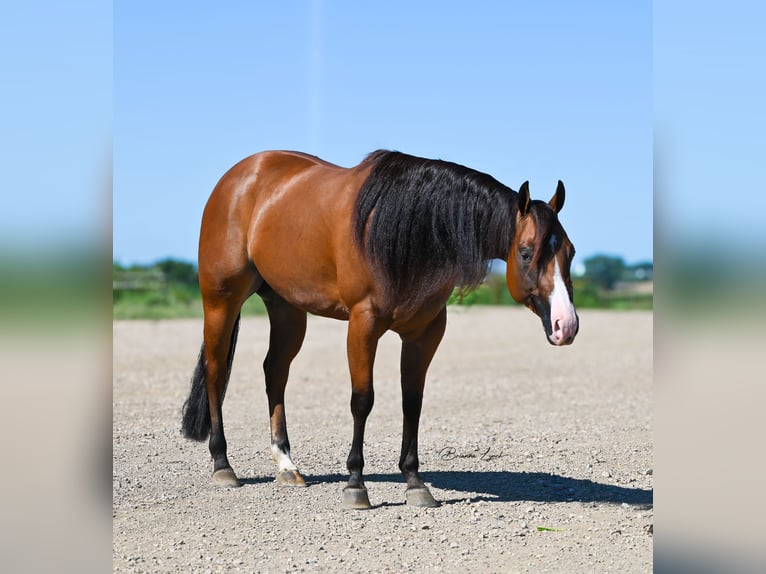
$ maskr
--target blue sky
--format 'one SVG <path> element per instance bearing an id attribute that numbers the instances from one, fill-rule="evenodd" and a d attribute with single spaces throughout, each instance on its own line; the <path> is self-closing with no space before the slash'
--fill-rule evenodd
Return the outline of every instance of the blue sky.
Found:
<path id="1" fill-rule="evenodd" d="M 166 256 L 195 260 L 200 217 L 205 201 L 219 177 L 238 160 L 262 149 L 297 149 L 351 167 L 374 149 L 387 148 L 461 163 L 490 174 L 515 189 L 528 179 L 533 197 L 548 200 L 560 178 L 568 189 L 562 220 L 578 251 L 579 261 L 596 253 L 612 253 L 634 262 L 652 258 L 652 18 L 650 2 L 615 3 L 425 2 L 398 1 L 385 3 L 311 0 L 287 3 L 117 2 L 114 7 L 114 138 L 113 255 L 120 263 L 147 263 Z"/>
<path id="2" fill-rule="evenodd" d="M 234 3 L 207 9 L 204 3 L 75 1 L 6 3 L 0 11 L 0 79 L 4 88 L 0 110 L 0 165 L 4 177 L 0 222 L 0 248 L 31 244 L 45 247 L 84 236 L 125 262 L 150 262 L 165 255 L 194 260 L 201 209 L 213 185 L 228 167 L 246 155 L 265 148 L 292 148 L 316 153 L 339 164 L 352 165 L 372 149 L 386 147 L 456 161 L 490 173 L 513 188 L 529 178 L 534 197 L 548 198 L 558 177 L 567 184 L 568 196 L 562 219 L 578 249 L 578 260 L 597 252 L 616 253 L 633 262 L 652 256 L 652 198 L 660 247 L 671 246 L 680 235 L 747 254 L 750 246 L 766 247 L 761 169 L 766 129 L 766 81 L 762 69 L 764 5 L 742 0 L 704 7 L 684 1 L 576 3 L 482 3 L 460 12 L 444 2 L 429 12 L 423 3 L 390 3 L 374 12 L 351 3 Z"/>
<path id="3" fill-rule="evenodd" d="M 762 267 L 766 252 L 766 195 L 763 183 L 766 143 L 766 76 L 764 72 L 766 4 L 749 0 L 699 4 L 676 0 L 655 2 L 653 23 L 654 135 L 654 168 L 658 236 L 668 248 L 683 242 L 706 249 L 719 249 L 725 265 L 737 257 L 752 264 L 751 258 L 757 255 Z"/>
<path id="4" fill-rule="evenodd" d="M 48 250 L 66 243 L 98 240 L 101 245 L 111 226 L 110 198 L 112 122 L 112 10 L 110 2 L 94 1 L 52 2 L 48 0 L 30 0 L 23 2 L 4 2 L 0 10 L 0 171 L 2 178 L 0 213 L 0 247 L 3 251 L 29 247 Z"/>

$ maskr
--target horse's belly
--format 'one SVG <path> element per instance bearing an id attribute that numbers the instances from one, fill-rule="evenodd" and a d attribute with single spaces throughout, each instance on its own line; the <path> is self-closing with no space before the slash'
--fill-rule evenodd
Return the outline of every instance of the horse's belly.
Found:
<path id="1" fill-rule="evenodd" d="M 349 310 L 341 301 L 331 297 L 321 297 L 317 292 L 305 293 L 290 291 L 289 298 L 282 296 L 295 306 L 311 314 L 326 317 L 342 320 L 348 320 L 349 314 Z"/>
<path id="2" fill-rule="evenodd" d="M 290 264 L 268 263 L 255 261 L 256 268 L 271 290 L 290 304 L 311 314 L 339 319 L 347 321 L 349 313 L 347 305 L 341 300 L 336 282 L 332 275 L 319 269 L 311 269 L 309 265 L 302 266 L 293 258 Z"/>

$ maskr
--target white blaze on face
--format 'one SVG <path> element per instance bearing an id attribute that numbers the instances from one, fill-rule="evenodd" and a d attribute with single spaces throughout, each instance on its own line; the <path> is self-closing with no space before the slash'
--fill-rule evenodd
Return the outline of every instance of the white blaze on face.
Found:
<path id="1" fill-rule="evenodd" d="M 577 331 L 578 321 L 574 306 L 570 300 L 568 291 L 560 270 L 558 260 L 554 255 L 554 268 L 553 289 L 549 297 L 550 313 L 552 332 L 549 338 L 553 344 L 560 345 L 570 341 Z M 552 249 L 555 244 L 556 239 L 555 235 L 551 237 L 550 242 Z"/>

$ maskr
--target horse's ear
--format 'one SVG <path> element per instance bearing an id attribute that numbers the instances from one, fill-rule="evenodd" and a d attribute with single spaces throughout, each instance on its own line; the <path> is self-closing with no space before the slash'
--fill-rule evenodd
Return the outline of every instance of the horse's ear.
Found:
<path id="1" fill-rule="evenodd" d="M 549 202 L 549 206 L 555 211 L 553 212 L 559 213 L 563 207 L 565 199 L 565 190 L 563 182 L 559 179 L 556 191 L 553 197 Z"/>
<path id="2" fill-rule="evenodd" d="M 518 193 L 518 211 L 520 217 L 523 217 L 528 213 L 529 209 L 530 202 L 529 185 L 527 180 L 521 186 Z"/>

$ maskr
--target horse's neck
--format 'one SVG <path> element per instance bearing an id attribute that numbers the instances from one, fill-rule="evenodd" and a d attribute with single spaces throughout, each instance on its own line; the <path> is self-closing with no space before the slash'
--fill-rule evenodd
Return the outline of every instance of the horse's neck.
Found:
<path id="1" fill-rule="evenodd" d="M 515 233 L 515 228 L 516 216 L 518 209 L 518 193 L 510 189 L 509 193 L 499 194 L 499 201 L 508 201 L 508 206 L 507 213 L 509 214 L 507 224 L 510 229 L 507 242 L 499 240 L 497 245 L 493 246 L 491 255 L 491 259 L 501 259 L 506 262 Z M 497 209 L 501 209 L 505 206 L 498 206 Z"/>

